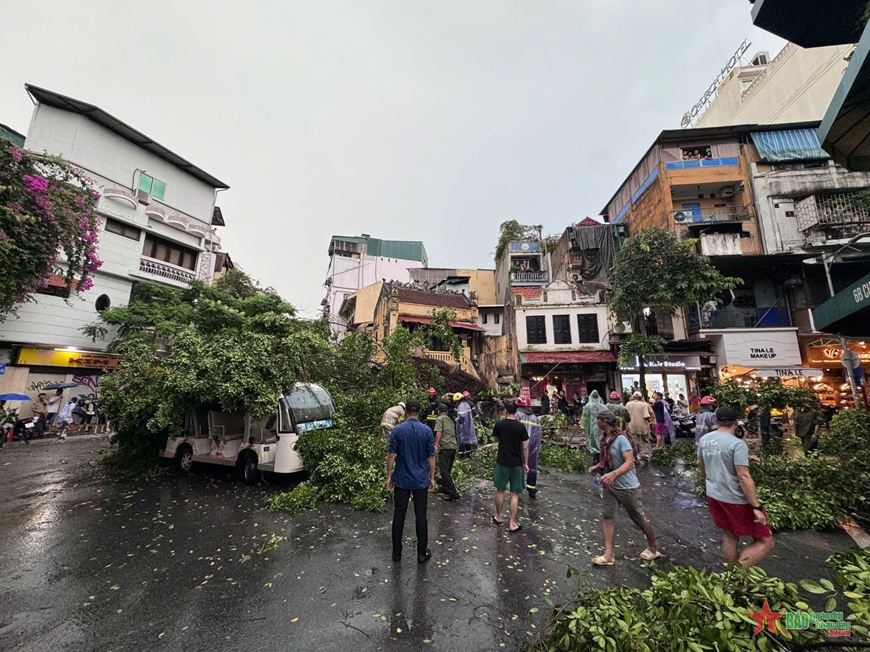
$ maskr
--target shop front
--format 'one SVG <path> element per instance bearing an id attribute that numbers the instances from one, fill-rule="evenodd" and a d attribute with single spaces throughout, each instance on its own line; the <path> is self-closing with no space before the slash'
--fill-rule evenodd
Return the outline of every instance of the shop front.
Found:
<path id="1" fill-rule="evenodd" d="M 814 390 L 820 401 L 826 406 L 835 408 L 854 407 L 854 401 L 846 367 L 842 364 L 843 349 L 839 340 L 827 336 L 820 338 L 816 336 L 804 338 L 802 343 L 808 367 L 812 368 L 818 375 L 805 385 Z M 858 366 L 852 370 L 860 396 L 865 405 L 868 403 L 868 396 L 866 378 L 870 370 L 870 345 L 865 341 L 848 342 L 848 347 L 857 357 Z"/>
<path id="2" fill-rule="evenodd" d="M 64 390 L 64 401 L 72 397 L 94 394 L 98 396 L 100 378 L 105 371 L 119 369 L 122 359 L 121 355 L 66 349 L 49 349 L 21 348 L 15 357 L 15 364 L 6 366 L 0 378 L 0 392 L 4 393 L 11 392 L 25 394 L 30 397 L 32 401 L 17 403 L 10 406 L 18 408 L 20 416 L 24 418 L 31 416 L 31 405 L 40 392 L 53 393 L 45 388 L 64 383 L 77 385 Z"/>
<path id="3" fill-rule="evenodd" d="M 775 370 L 780 370 L 780 377 L 787 377 L 790 370 L 797 370 L 804 367 L 796 328 L 758 328 L 754 329 L 735 329 L 708 336 L 713 342 L 716 353 L 720 380 L 727 380 L 734 377 L 749 378 L 758 378 L 760 373 L 770 374 L 770 378 L 778 375 Z"/>
<path id="4" fill-rule="evenodd" d="M 647 393 L 661 392 L 676 400 L 681 394 L 687 399 L 693 391 L 697 391 L 698 383 L 698 374 L 701 370 L 701 364 L 700 355 L 688 354 L 668 354 L 667 357 L 661 356 L 644 356 L 645 382 Z M 639 362 L 636 357 L 631 364 L 621 367 L 621 388 L 623 393 L 637 391 L 640 386 L 640 373 Z"/>
<path id="5" fill-rule="evenodd" d="M 521 370 L 521 392 L 530 397 L 533 406 L 540 406 L 541 395 L 563 390 L 571 403 L 575 394 L 583 398 L 596 390 L 604 400 L 611 390 L 617 386 L 616 363 L 616 356 L 609 351 L 560 351 L 556 352 L 525 352 L 520 354 Z"/>

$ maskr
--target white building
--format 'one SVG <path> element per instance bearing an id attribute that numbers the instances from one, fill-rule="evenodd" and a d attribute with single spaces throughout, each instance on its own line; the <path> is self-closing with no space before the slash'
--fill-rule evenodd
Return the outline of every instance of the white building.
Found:
<path id="1" fill-rule="evenodd" d="M 423 243 L 418 241 L 404 241 L 382 240 L 364 233 L 360 236 L 332 236 L 328 252 L 330 260 L 325 283 L 327 294 L 321 304 L 328 312 L 333 328 L 338 333 L 347 329 L 339 316 L 344 300 L 357 291 L 379 281 L 394 281 L 405 283 L 411 282 L 410 269 L 428 267 L 428 258 Z"/>
<path id="2" fill-rule="evenodd" d="M 772 60 L 766 52 L 761 52 L 752 57 L 748 65 L 736 66 L 716 88 L 716 97 L 703 114 L 693 124 L 695 128 L 749 124 L 772 124 L 822 120 L 845 71 L 853 45 L 832 46 L 806 49 L 789 42 Z"/>
<path id="3" fill-rule="evenodd" d="M 128 304 L 133 284 L 138 281 L 156 282 L 183 289 L 191 279 L 211 280 L 213 272 L 213 252 L 220 246 L 214 227 L 225 224 L 216 202 L 216 192 L 229 188 L 226 184 L 97 107 L 41 88 L 25 85 L 35 105 L 25 144 L 27 150 L 61 156 L 90 175 L 101 196 L 97 208 L 102 222 L 97 249 L 103 265 L 93 276 L 93 288 L 79 296 L 69 296 L 66 288 L 51 285 L 18 310 L 18 318 L 11 318 L 0 324 L 0 361 L 8 364 L 0 380 L 0 392 L 16 391 L 34 395 L 46 384 L 73 381 L 83 386 L 72 395 L 96 390 L 102 369 L 117 367 L 120 358 L 104 353 L 111 337 L 94 342 L 79 329 L 97 320 L 100 309 Z"/>

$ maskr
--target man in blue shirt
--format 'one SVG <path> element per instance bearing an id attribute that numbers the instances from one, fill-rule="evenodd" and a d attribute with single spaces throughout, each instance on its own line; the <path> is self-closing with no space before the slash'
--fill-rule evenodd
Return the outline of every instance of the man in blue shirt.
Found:
<path id="1" fill-rule="evenodd" d="M 661 556 L 650 522 L 646 518 L 642 506 L 640 484 L 637 477 L 633 446 L 627 435 L 619 430 L 617 419 L 614 413 L 605 408 L 597 413 L 597 424 L 602 433 L 600 448 L 601 458 L 598 464 L 589 468 L 590 473 L 601 474 L 600 483 L 603 488 L 603 504 L 602 525 L 605 542 L 605 554 L 593 558 L 592 563 L 597 566 L 612 566 L 615 562 L 614 547 L 613 543 L 615 530 L 614 521 L 617 506 L 622 506 L 636 526 L 643 532 L 649 546 L 639 555 L 642 560 L 651 561 Z"/>
<path id="2" fill-rule="evenodd" d="M 421 564 L 431 559 L 431 552 L 428 548 L 427 491 L 435 490 L 435 445 L 433 431 L 418 420 L 422 405 L 416 400 L 408 400 L 405 405 L 407 420 L 394 428 L 390 437 L 386 473 L 388 490 L 395 493 L 392 529 L 392 557 L 395 562 L 401 560 L 404 523 L 409 502 L 413 496 L 416 526 L 417 546 L 417 561 Z"/>

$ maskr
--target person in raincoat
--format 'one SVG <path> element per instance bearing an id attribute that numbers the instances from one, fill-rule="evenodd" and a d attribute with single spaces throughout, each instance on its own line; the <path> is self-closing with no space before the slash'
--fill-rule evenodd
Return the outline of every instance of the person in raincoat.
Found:
<path id="1" fill-rule="evenodd" d="M 456 393 L 453 398 L 456 403 L 456 427 L 458 444 L 460 453 L 470 451 L 477 448 L 477 439 L 473 416 L 474 412 L 473 406 L 468 391 L 463 393 Z"/>
<path id="2" fill-rule="evenodd" d="M 607 408 L 597 391 L 593 390 L 589 396 L 588 401 L 583 410 L 581 418 L 581 427 L 584 431 L 586 436 L 586 445 L 588 453 L 592 456 L 593 464 L 597 464 L 600 457 L 600 446 L 601 432 L 597 424 L 597 414 L 602 410 Z"/>
<path id="3" fill-rule="evenodd" d="M 393 430 L 396 426 L 405 421 L 405 403 L 401 401 L 398 405 L 388 408 L 383 414 L 380 425 L 382 435 L 385 441 L 389 442 Z"/>
<path id="4" fill-rule="evenodd" d="M 530 399 L 526 396 L 521 396 L 515 400 L 517 408 L 516 420 L 523 424 L 528 434 L 528 472 L 526 476 L 526 488 L 531 499 L 535 499 L 537 490 L 537 476 L 538 458 L 540 450 L 542 437 L 542 429 L 540 419 L 532 412 Z"/>
<path id="5" fill-rule="evenodd" d="M 430 387 L 428 391 L 429 399 L 428 403 L 425 409 L 425 423 L 435 432 L 435 423 L 438 417 L 438 408 L 441 403 L 438 399 L 436 390 Z"/>

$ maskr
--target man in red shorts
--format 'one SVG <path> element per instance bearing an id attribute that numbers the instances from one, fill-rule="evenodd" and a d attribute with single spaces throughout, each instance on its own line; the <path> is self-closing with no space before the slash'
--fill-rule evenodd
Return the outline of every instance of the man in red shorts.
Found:
<path id="1" fill-rule="evenodd" d="M 725 532 L 722 547 L 725 563 L 738 562 L 745 568 L 759 564 L 772 550 L 774 543 L 765 512 L 757 497 L 755 485 L 749 472 L 748 448 L 745 442 L 735 436 L 738 423 L 738 416 L 735 410 L 729 407 L 720 407 L 716 412 L 718 429 L 708 433 L 700 438 L 698 450 L 698 464 L 701 476 L 705 481 L 708 507 L 716 526 Z M 739 537 L 752 537 L 753 541 L 742 552 L 738 551 Z"/>

